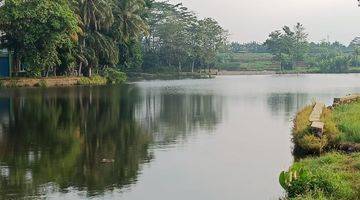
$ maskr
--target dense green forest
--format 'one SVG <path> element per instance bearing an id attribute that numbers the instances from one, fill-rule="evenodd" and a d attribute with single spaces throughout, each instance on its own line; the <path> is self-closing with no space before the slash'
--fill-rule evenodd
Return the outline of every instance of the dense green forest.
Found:
<path id="1" fill-rule="evenodd" d="M 122 77 L 123 72 L 134 71 L 140 72 L 183 71 L 193 71 L 202 68 L 211 68 L 221 61 L 221 52 L 225 51 L 227 42 L 228 34 L 216 21 L 210 18 L 200 19 L 191 11 L 180 4 L 173 5 L 166 1 L 162 2 L 151 0 L 46 0 L 5 0 L 0 0 L 0 43 L 2 48 L 6 48 L 12 52 L 15 72 L 25 69 L 27 76 L 72 75 L 83 75 L 90 76 L 95 72 L 99 74 L 114 74 Z"/>

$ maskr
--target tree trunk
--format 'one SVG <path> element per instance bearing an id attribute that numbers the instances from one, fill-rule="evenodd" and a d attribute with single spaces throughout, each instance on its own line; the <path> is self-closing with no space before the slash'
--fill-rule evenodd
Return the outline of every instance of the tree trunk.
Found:
<path id="1" fill-rule="evenodd" d="M 195 61 L 192 61 L 191 72 L 194 73 L 194 69 Z"/>
<path id="2" fill-rule="evenodd" d="M 14 51 L 14 56 L 13 63 L 14 61 L 13 65 L 14 64 L 13 68 L 14 67 L 12 71 L 15 73 L 15 76 L 18 76 L 18 72 L 20 71 L 21 63 L 17 50 Z"/>
<path id="3" fill-rule="evenodd" d="M 82 74 L 82 68 L 83 62 L 80 62 L 78 72 L 78 74 L 76 75 L 81 76 Z"/>
<path id="4" fill-rule="evenodd" d="M 80 50 L 81 55 L 85 55 L 83 53 L 83 49 L 87 48 L 86 47 L 85 38 L 83 38 L 81 42 L 80 49 Z M 83 75 L 82 70 L 84 64 L 84 60 L 81 60 L 79 66 L 78 72 L 78 76 L 82 76 Z M 82 57 L 81 59 L 83 59 Z"/>
<path id="5" fill-rule="evenodd" d="M 92 67 L 89 67 L 88 72 L 88 77 L 91 77 L 92 75 Z"/>
<path id="6" fill-rule="evenodd" d="M 182 70 L 181 62 L 179 61 L 178 67 L 178 71 L 181 72 Z"/>

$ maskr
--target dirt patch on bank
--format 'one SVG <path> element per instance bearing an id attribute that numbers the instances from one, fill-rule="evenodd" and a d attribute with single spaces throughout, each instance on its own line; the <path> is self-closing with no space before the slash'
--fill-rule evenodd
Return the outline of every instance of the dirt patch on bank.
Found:
<path id="1" fill-rule="evenodd" d="M 50 77 L 48 78 L 16 78 L 2 79 L 1 78 L 0 83 L 2 87 L 50 87 L 65 86 L 69 86 L 78 85 L 80 80 L 81 80 L 81 77 Z"/>

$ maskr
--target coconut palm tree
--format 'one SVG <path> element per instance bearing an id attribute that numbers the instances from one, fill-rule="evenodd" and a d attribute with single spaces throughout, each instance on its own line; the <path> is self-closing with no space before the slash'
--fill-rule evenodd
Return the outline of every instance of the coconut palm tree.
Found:
<path id="1" fill-rule="evenodd" d="M 116 0 L 116 7 L 114 11 L 115 22 L 114 27 L 115 32 L 116 30 L 117 39 L 127 42 L 134 38 L 138 38 L 145 34 L 148 34 L 149 27 L 142 15 L 145 8 L 145 4 L 144 0 Z"/>
<path id="2" fill-rule="evenodd" d="M 120 51 L 120 65 L 125 68 L 128 68 L 137 62 L 133 60 L 134 56 L 134 52 L 136 52 L 137 45 L 139 44 L 139 41 L 143 36 L 148 34 L 149 28 L 144 16 L 147 8 L 146 4 L 144 0 L 115 0 L 114 14 L 115 22 L 113 26 L 112 31 L 113 36 L 116 40 Z"/>
<path id="3" fill-rule="evenodd" d="M 92 76 L 92 69 L 99 65 L 99 61 L 104 60 L 108 64 L 112 65 L 116 64 L 118 59 L 116 46 L 112 38 L 108 36 L 111 27 L 114 21 L 114 17 L 112 11 L 112 0 L 77 0 L 76 11 L 79 17 L 82 28 L 84 33 L 79 42 L 80 42 L 78 52 L 79 70 L 79 76 L 82 72 L 82 66 L 86 67 L 88 76 Z"/>

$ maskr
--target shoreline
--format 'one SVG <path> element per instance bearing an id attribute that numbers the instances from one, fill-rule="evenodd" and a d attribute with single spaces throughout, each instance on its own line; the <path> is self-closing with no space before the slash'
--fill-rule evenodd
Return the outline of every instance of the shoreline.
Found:
<path id="1" fill-rule="evenodd" d="M 145 80 L 174 80 L 189 79 L 187 78 L 194 79 L 210 79 L 215 77 L 216 75 L 217 74 L 212 74 L 193 72 L 186 72 L 176 73 L 178 72 L 172 73 L 143 73 L 129 72 L 131 73 L 127 73 L 128 81 L 129 82 L 135 82 Z"/>
<path id="2" fill-rule="evenodd" d="M 283 171 L 279 177 L 279 182 L 288 195 L 284 198 L 289 200 L 312 199 L 356 199 L 360 194 L 360 184 L 358 184 L 360 179 L 360 149 L 359 136 L 360 130 L 357 125 L 360 115 L 358 111 L 360 108 L 360 95 L 356 94 L 339 98 L 335 98 L 333 105 L 327 107 L 326 105 L 320 102 L 316 102 L 299 110 L 294 120 L 294 126 L 292 132 L 294 146 L 293 153 L 296 159 L 288 171 Z M 319 124 L 323 126 L 314 126 Z"/>
<path id="3" fill-rule="evenodd" d="M 304 72 L 286 71 L 282 71 L 284 72 L 278 71 L 221 71 L 216 75 L 227 76 L 246 75 L 290 75 L 315 74 L 360 74 L 360 71 L 347 72 L 337 73 L 316 72 Z"/>
<path id="4" fill-rule="evenodd" d="M 105 77 L 95 75 L 91 77 L 66 76 L 42 77 L 38 78 L 30 77 L 20 77 L 4 78 L 0 78 L 0 88 L 14 88 L 18 87 L 20 88 L 53 87 L 60 87 L 83 86 L 94 86 L 107 85 L 108 83 Z M 130 83 L 147 80 L 170 80 L 193 79 L 211 79 L 217 76 L 233 76 L 272 75 L 295 75 L 318 74 L 360 74 L 360 72 L 335 73 L 297 72 L 289 72 L 267 71 L 220 71 L 216 73 L 212 72 L 211 74 L 186 72 L 178 73 L 128 73 L 128 80 L 124 83 Z"/>
<path id="5" fill-rule="evenodd" d="M 107 78 L 97 75 L 91 77 L 65 76 L 43 77 L 36 78 L 34 77 L 20 77 L 4 78 L 0 78 L 0 88 L 37 88 L 42 87 L 46 88 L 51 87 L 60 87 L 83 86 L 98 86 L 110 84 Z M 184 73 L 160 73 L 156 74 L 142 73 L 128 73 L 128 79 L 123 83 L 131 83 L 144 80 L 169 80 L 192 79 L 210 79 L 215 77 L 215 75 L 212 75 L 201 73 L 182 72 Z"/>
<path id="6" fill-rule="evenodd" d="M 43 88 L 52 87 L 65 87 L 85 85 L 104 85 L 108 84 L 106 78 L 99 76 L 94 76 L 90 78 L 86 77 L 78 77 L 72 76 L 66 77 L 62 76 L 59 76 L 55 77 L 44 77 L 38 78 L 22 77 L 6 78 L 0 79 L 0 87 L 5 88 L 30 88 L 45 87 Z"/>

